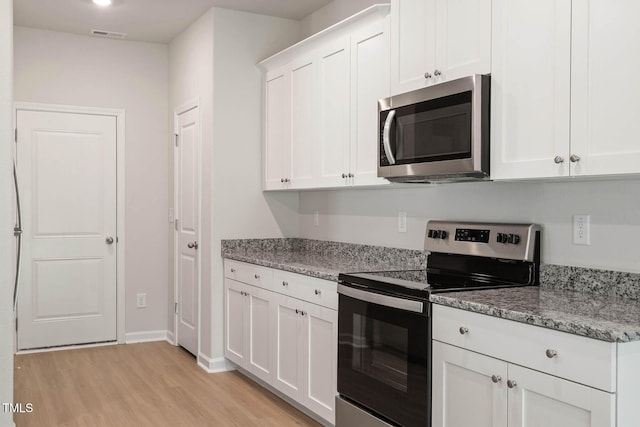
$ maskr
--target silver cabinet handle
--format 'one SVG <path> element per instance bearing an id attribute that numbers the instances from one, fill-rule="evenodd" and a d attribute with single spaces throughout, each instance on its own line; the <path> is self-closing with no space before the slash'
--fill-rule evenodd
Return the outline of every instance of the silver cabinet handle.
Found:
<path id="1" fill-rule="evenodd" d="M 440 70 L 436 69 L 434 72 L 435 77 L 436 76 L 440 76 L 442 74 Z"/>
<path id="2" fill-rule="evenodd" d="M 547 357 L 551 359 L 557 356 L 557 351 L 552 349 L 547 349 L 545 353 Z"/>
<path id="3" fill-rule="evenodd" d="M 501 381 L 501 376 L 497 375 L 492 375 L 492 377 L 491 378 L 493 383 L 497 383 Z"/>
<path id="4" fill-rule="evenodd" d="M 321 295 L 321 291 L 317 289 L 315 291 L 315 295 L 319 296 Z"/>
<path id="5" fill-rule="evenodd" d="M 517 382 L 513 380 L 508 380 L 507 382 L 507 386 L 512 389 L 516 387 L 517 386 Z"/>
<path id="6" fill-rule="evenodd" d="M 110 245 L 114 243 L 114 238 L 110 236 L 108 236 L 105 240 L 106 244 Z"/>
<path id="7" fill-rule="evenodd" d="M 459 333 L 462 335 L 464 335 L 469 333 L 469 329 L 466 327 L 460 327 L 459 329 Z"/>
<path id="8" fill-rule="evenodd" d="M 385 123 L 383 129 L 383 146 L 385 153 L 390 165 L 394 165 L 396 161 L 391 149 L 390 140 L 391 125 L 394 119 L 396 114 L 396 110 L 391 110 L 386 118 Z"/>
<path id="9" fill-rule="evenodd" d="M 424 77 L 426 78 L 424 79 L 428 79 L 432 78 L 432 76 L 429 72 L 425 72 Z"/>
<path id="10" fill-rule="evenodd" d="M 233 268 L 230 269 L 231 273 L 235 273 L 237 271 Z"/>
<path id="11" fill-rule="evenodd" d="M 282 282 L 282 286 L 287 287 L 288 287 L 288 282 L 284 281 Z"/>
<path id="12" fill-rule="evenodd" d="M 578 162 L 579 160 L 580 162 L 580 157 L 578 155 L 572 154 L 570 157 L 570 161 L 574 163 Z"/>
<path id="13" fill-rule="evenodd" d="M 556 164 L 560 164 L 564 162 L 564 158 L 560 156 L 556 156 L 554 159 L 554 161 Z"/>
<path id="14" fill-rule="evenodd" d="M 198 249 L 198 245 L 197 241 L 192 241 L 194 242 L 189 242 L 187 245 L 188 248 L 193 249 Z"/>

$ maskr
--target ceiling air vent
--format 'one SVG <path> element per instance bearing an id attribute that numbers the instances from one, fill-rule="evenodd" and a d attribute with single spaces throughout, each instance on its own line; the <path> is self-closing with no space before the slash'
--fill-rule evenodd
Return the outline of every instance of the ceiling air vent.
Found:
<path id="1" fill-rule="evenodd" d="M 113 31 L 99 30 L 94 29 L 90 31 L 92 35 L 100 37 L 104 37 L 114 39 L 123 39 L 125 38 L 127 34 L 125 33 L 115 32 Z"/>

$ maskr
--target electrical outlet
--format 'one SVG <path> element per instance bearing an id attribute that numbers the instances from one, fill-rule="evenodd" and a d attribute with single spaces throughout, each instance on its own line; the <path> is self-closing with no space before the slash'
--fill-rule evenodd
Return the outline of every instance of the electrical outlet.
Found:
<path id="1" fill-rule="evenodd" d="M 402 233 L 406 233 L 407 231 L 407 212 L 398 212 L 398 232 Z"/>
<path id="2" fill-rule="evenodd" d="M 584 214 L 574 214 L 573 217 L 573 245 L 590 245 L 590 215 Z"/>
<path id="3" fill-rule="evenodd" d="M 136 304 L 137 308 L 146 308 L 146 293 L 138 293 L 137 295 Z"/>
<path id="4" fill-rule="evenodd" d="M 314 211 L 313 216 L 313 224 L 315 227 L 319 227 L 320 223 L 319 211 Z"/>

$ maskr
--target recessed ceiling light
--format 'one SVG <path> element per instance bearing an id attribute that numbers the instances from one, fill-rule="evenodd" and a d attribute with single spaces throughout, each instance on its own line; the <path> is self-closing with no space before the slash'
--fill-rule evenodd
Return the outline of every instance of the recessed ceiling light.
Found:
<path id="1" fill-rule="evenodd" d="M 112 1 L 113 0 L 92 0 L 94 4 L 101 6 L 107 6 L 111 5 Z"/>

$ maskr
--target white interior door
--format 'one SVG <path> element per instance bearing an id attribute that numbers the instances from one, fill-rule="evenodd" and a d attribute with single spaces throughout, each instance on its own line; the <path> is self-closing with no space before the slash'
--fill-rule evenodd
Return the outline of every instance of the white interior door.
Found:
<path id="1" fill-rule="evenodd" d="M 116 242 L 116 116 L 19 110 L 17 114 L 18 139 L 17 144 L 17 165 L 19 180 L 23 195 L 22 200 L 24 239 L 24 253 L 19 291 L 17 340 L 19 350 L 116 340 Z"/>
<path id="2" fill-rule="evenodd" d="M 199 168 L 200 150 L 199 137 L 200 133 L 199 116 L 199 108 L 194 108 L 177 115 L 177 146 L 175 152 L 175 170 L 176 178 L 175 183 L 176 241 L 176 263 L 177 309 L 177 343 L 193 354 L 197 356 L 198 330 L 198 306 L 199 298 L 198 291 L 199 269 L 198 244 L 199 236 Z"/>

